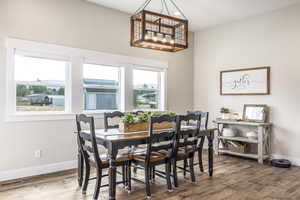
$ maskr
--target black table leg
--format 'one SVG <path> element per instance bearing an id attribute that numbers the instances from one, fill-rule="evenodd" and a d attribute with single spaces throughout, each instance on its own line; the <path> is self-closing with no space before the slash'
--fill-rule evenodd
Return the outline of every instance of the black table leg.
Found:
<path id="1" fill-rule="evenodd" d="M 213 174 L 213 153 L 214 155 L 213 145 L 214 133 L 212 130 L 209 134 L 208 139 L 208 156 L 209 172 L 209 176 L 212 176 Z"/>
<path id="2" fill-rule="evenodd" d="M 83 157 L 80 150 L 78 152 L 78 170 L 77 168 L 78 172 L 78 183 L 79 187 L 81 187 L 83 182 L 83 174 L 84 162 Z"/>
<path id="3" fill-rule="evenodd" d="M 116 198 L 116 158 L 118 150 L 117 148 L 112 145 L 111 144 L 108 150 L 109 156 L 109 164 L 110 162 L 109 171 L 109 200 L 115 200 Z"/>

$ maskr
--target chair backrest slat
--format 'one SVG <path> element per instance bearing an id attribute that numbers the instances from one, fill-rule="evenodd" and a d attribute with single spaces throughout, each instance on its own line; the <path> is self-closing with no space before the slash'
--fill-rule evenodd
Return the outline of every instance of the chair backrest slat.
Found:
<path id="1" fill-rule="evenodd" d="M 105 112 L 104 115 L 104 127 L 106 132 L 109 129 L 119 128 L 119 125 L 118 124 L 114 125 L 110 125 L 109 123 L 109 119 L 118 118 L 116 117 L 120 118 L 124 116 L 124 113 L 123 113 L 119 111 L 115 111 L 113 112 L 109 112 L 111 113 Z"/>
<path id="2" fill-rule="evenodd" d="M 201 117 L 201 119 L 203 123 L 203 128 L 207 129 L 208 125 L 209 116 L 209 112 L 197 111 L 187 111 L 188 116 L 190 114 L 200 115 Z M 202 125 L 201 126 L 202 128 Z"/>
<path id="3" fill-rule="evenodd" d="M 175 148 L 173 156 L 176 157 L 178 152 L 179 148 L 184 148 L 186 152 L 189 151 L 189 153 L 194 153 L 197 151 L 197 147 L 198 143 L 200 130 L 201 124 L 201 115 L 197 114 L 189 114 L 187 115 L 181 115 L 177 116 L 176 129 L 176 141 L 174 147 Z M 190 121 L 194 121 L 196 123 L 194 126 L 190 127 L 183 128 L 181 125 L 186 124 Z"/>
<path id="4" fill-rule="evenodd" d="M 146 164 L 150 162 L 150 160 L 152 153 L 157 152 L 161 150 L 166 150 L 168 151 L 170 156 L 172 155 L 173 145 L 174 140 L 175 142 L 175 130 L 156 132 L 154 130 L 154 124 L 166 122 L 168 122 L 172 123 L 172 126 L 175 127 L 176 121 L 176 116 L 164 115 L 157 117 L 151 117 L 148 121 L 148 134 L 149 138 L 147 143 L 147 147 L 146 160 L 145 159 Z M 163 143 L 161 142 L 164 141 Z"/>
<path id="5" fill-rule="evenodd" d="M 86 164 L 89 164 L 89 158 L 93 155 L 94 159 L 97 168 L 101 168 L 102 162 L 100 158 L 96 139 L 95 130 L 94 119 L 93 117 L 89 117 L 83 114 L 79 114 L 81 115 L 76 115 L 77 135 L 79 145 L 81 152 L 82 153 Z M 83 123 L 87 126 L 87 130 L 83 130 L 90 133 L 89 138 L 83 136 L 82 132 L 83 132 L 81 124 Z"/>
<path id="6" fill-rule="evenodd" d="M 93 148 L 89 146 L 84 145 L 83 148 L 84 150 L 90 152 L 90 153 L 94 153 Z"/>

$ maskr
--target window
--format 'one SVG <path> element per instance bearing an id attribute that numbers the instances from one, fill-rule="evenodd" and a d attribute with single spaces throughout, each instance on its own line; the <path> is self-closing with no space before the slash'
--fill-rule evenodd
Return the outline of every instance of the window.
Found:
<path id="1" fill-rule="evenodd" d="M 42 58 L 31 57 L 26 55 L 20 54 L 14 54 L 15 72 L 16 98 L 16 112 L 30 112 L 53 111 L 65 111 L 65 89 L 66 73 L 68 62 L 64 61 Z"/>
<path id="2" fill-rule="evenodd" d="M 66 47 L 62 46 L 8 38 L 5 43 L 6 47 L 6 82 L 5 121 L 55 120 L 70 119 L 74 119 L 74 114 L 85 113 L 91 114 L 96 117 L 103 117 L 102 112 L 117 110 L 123 111 L 142 110 L 165 110 L 166 106 L 165 104 L 166 100 L 165 79 L 167 66 L 167 62 L 110 54 L 87 50 Z"/>
<path id="3" fill-rule="evenodd" d="M 152 71 L 148 71 L 144 70 L 134 69 L 133 72 L 133 83 L 134 87 L 133 98 L 133 104 L 135 109 L 159 109 L 160 107 L 160 76 L 160 72 Z"/>
<path id="4" fill-rule="evenodd" d="M 115 67 L 99 65 L 91 64 L 84 64 L 83 74 L 84 80 L 83 78 L 84 86 L 84 110 L 118 110 L 120 103 L 120 91 L 119 68 Z"/>

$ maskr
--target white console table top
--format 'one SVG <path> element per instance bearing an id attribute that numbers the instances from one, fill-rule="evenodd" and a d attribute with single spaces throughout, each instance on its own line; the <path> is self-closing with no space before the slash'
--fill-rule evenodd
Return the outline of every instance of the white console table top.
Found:
<path id="1" fill-rule="evenodd" d="M 273 124 L 271 123 L 264 123 L 256 122 L 240 121 L 230 120 L 226 120 L 216 119 L 218 120 L 214 120 L 213 123 L 220 124 L 227 124 L 240 125 L 255 126 L 270 126 Z"/>

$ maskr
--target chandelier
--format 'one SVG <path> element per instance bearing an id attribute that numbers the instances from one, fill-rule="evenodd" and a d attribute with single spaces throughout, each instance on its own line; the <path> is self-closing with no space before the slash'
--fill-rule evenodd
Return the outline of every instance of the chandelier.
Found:
<path id="1" fill-rule="evenodd" d="M 149 4 L 152 0 L 146 0 L 137 10 L 131 17 L 131 46 L 150 49 L 172 52 L 176 52 L 188 48 L 188 21 L 184 14 L 172 0 L 161 0 L 161 4 L 162 8 L 160 13 L 147 10 L 146 9 Z M 170 13 L 170 5 L 168 8 L 168 1 L 175 10 L 173 14 L 177 16 L 181 16 L 181 18 L 172 16 Z"/>

